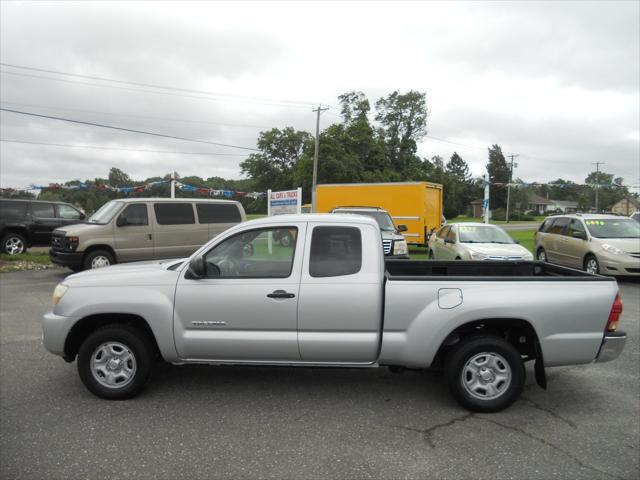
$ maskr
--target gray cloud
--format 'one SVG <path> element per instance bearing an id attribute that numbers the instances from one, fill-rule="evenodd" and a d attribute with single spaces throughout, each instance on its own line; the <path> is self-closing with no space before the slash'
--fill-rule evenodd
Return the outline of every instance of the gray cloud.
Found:
<path id="1" fill-rule="evenodd" d="M 486 146 L 500 142 L 505 151 L 522 154 L 517 176 L 539 181 L 562 177 L 582 182 L 593 161 L 607 161 L 605 169 L 635 184 L 639 183 L 639 5 L 634 2 L 612 3 L 424 3 L 223 3 L 1 3 L 0 59 L 5 62 L 126 80 L 263 97 L 337 103 L 336 96 L 348 90 L 363 90 L 371 101 L 396 89 L 426 91 L 432 110 L 429 131 L 435 137 L 481 146 L 469 149 L 428 139 L 420 145 L 420 154 L 449 156 L 456 149 L 471 163 L 474 173 L 481 174 L 486 162 Z M 289 125 L 312 132 L 315 119 L 310 107 L 275 105 L 229 98 L 224 101 L 156 94 L 3 74 L 0 89 L 3 105 L 7 107 L 250 147 L 254 146 L 260 130 Z M 0 183 L 3 187 L 104 176 L 113 165 L 138 178 L 161 175 L 175 169 L 184 175 L 239 177 L 241 156 L 205 156 L 46 147 L 2 142 L 0 149 Z M 0 117 L 0 135 L 3 139 L 198 152 L 245 153 L 238 150 L 131 134 L 3 113 Z M 335 108 L 322 117 L 323 126 L 338 120 Z M 319 36 L 315 29 L 327 25 Z"/>

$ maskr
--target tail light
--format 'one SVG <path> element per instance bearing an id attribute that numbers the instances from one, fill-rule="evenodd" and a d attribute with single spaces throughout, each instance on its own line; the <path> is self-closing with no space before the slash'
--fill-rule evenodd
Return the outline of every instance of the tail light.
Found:
<path id="1" fill-rule="evenodd" d="M 620 316 L 623 310 L 623 305 L 619 293 L 617 293 L 614 301 L 608 318 L 607 327 L 607 331 L 612 332 L 616 330 L 618 326 Z"/>

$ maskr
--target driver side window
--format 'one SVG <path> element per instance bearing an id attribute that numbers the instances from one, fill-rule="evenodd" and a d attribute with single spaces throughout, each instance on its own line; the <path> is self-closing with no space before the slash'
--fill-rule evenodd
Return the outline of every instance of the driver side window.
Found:
<path id="1" fill-rule="evenodd" d="M 242 232 L 227 239 L 208 252 L 205 257 L 206 278 L 286 278 L 290 276 L 292 269 L 298 230 L 294 227 L 283 227 L 253 230 Z"/>

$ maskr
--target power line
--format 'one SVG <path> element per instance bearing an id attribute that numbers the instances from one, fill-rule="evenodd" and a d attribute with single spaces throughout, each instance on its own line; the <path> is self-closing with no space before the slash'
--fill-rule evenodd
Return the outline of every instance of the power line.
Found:
<path id="1" fill-rule="evenodd" d="M 16 114 L 17 114 L 50 119 L 91 126 L 135 133 L 179 140 L 191 142 L 207 144 L 225 147 L 253 151 L 260 151 L 259 149 L 215 142 L 203 140 L 193 139 L 158 133 L 138 130 L 108 125 L 65 118 L 34 113 L 15 110 L 0 107 L 0 110 Z"/>
<path id="2" fill-rule="evenodd" d="M 17 69 L 40 72 L 86 79 L 110 82 L 141 87 L 146 87 L 180 92 L 201 94 L 213 96 L 226 97 L 238 99 L 266 101 L 277 103 L 285 103 L 294 104 L 307 107 L 315 104 L 315 102 L 309 102 L 292 100 L 276 99 L 270 99 L 266 98 L 224 93 L 162 85 L 139 82 L 128 81 L 104 77 L 79 74 L 55 70 L 39 68 L 21 65 L 0 62 L 0 65 Z"/>
<path id="3" fill-rule="evenodd" d="M 176 151 L 160 150 L 142 149 L 119 147 L 110 147 L 95 145 L 79 145 L 71 144 L 51 143 L 20 140 L 6 139 L 0 139 L 0 142 L 11 143 L 45 146 L 49 146 L 73 148 L 98 149 L 101 150 L 129 151 L 137 152 L 160 153 L 170 154 L 193 155 L 216 156 L 235 156 L 246 157 L 246 154 L 221 153 L 219 152 L 194 152 Z"/>
<path id="4" fill-rule="evenodd" d="M 64 107 L 30 104 L 3 101 L 3 105 L 9 105 L 38 108 L 53 110 L 69 111 L 112 116 L 129 117 L 134 118 L 149 119 L 166 121 L 184 123 L 191 123 L 213 125 L 231 127 L 246 128 L 271 129 L 272 127 L 268 126 L 241 124 L 231 124 L 199 120 L 178 119 L 166 117 L 161 117 L 111 112 L 98 111 Z"/>
<path id="5" fill-rule="evenodd" d="M 284 104 L 273 102 L 265 102 L 236 99 L 217 98 L 209 96 L 183 94 L 166 91 L 157 91 L 131 87 L 127 87 L 112 85 L 99 84 L 45 76 L 14 72 L 9 72 L 4 70 L 0 70 L 2 74 L 31 78 L 51 80 L 66 83 L 88 86 L 101 87 L 128 91 L 132 91 L 169 96 L 173 96 L 187 98 L 202 99 L 210 101 L 234 101 L 242 103 L 259 104 L 273 106 L 277 106 L 303 109 L 307 109 L 308 106 L 289 104 Z"/>

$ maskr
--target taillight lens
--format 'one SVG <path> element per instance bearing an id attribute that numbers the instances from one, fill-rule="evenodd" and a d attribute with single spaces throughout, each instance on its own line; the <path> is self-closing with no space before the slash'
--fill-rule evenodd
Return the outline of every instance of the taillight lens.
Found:
<path id="1" fill-rule="evenodd" d="M 613 304 L 610 312 L 607 324 L 607 331 L 612 332 L 616 330 L 618 326 L 620 316 L 623 310 L 623 305 L 619 293 L 617 293 Z"/>

